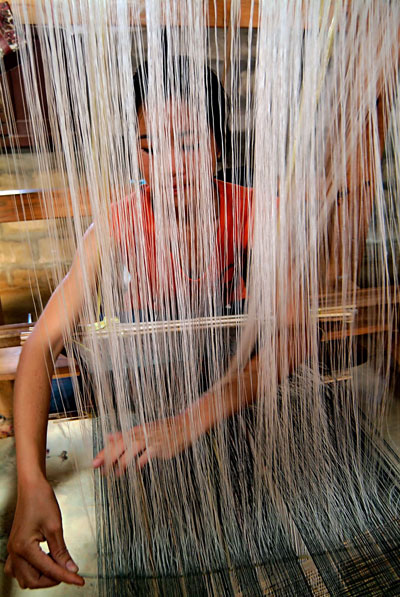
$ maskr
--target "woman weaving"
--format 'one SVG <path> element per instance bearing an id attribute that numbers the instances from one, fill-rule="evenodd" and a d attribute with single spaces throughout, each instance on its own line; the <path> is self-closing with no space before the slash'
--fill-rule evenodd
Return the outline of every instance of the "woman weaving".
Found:
<path id="1" fill-rule="evenodd" d="M 95 227 L 93 223 L 84 236 L 85 267 L 82 267 L 82 255 L 77 255 L 69 272 L 52 296 L 22 352 L 15 389 L 15 427 L 19 490 L 15 519 L 9 543 L 9 556 L 5 571 L 16 577 L 22 587 L 50 587 L 62 582 L 79 585 L 85 584 L 64 544 L 59 507 L 45 474 L 46 432 L 53 362 L 62 349 L 66 332 L 80 316 L 83 300 L 84 277 L 94 291 L 100 266 Z M 193 117 L 189 109 L 186 75 L 187 63 L 183 58 L 176 68 L 177 83 L 174 89 L 167 89 L 164 104 L 165 113 L 167 154 L 164 158 L 170 177 L 174 199 L 175 215 L 186 249 L 186 263 L 175 269 L 175 279 L 166 281 L 169 287 L 179 285 L 179 276 L 194 286 L 201 285 L 212 269 L 212 284 L 219 284 L 220 312 L 226 308 L 233 311 L 246 297 L 245 280 L 250 204 L 250 190 L 223 182 L 211 182 L 218 159 L 225 150 L 226 115 L 223 91 L 216 76 L 209 69 L 205 69 L 208 154 L 205 161 L 215 210 L 214 239 L 215 253 L 203 260 L 195 249 L 199 245 L 193 218 L 193 202 L 202 200 L 196 194 L 200 185 L 193 174 L 199 155 L 199 131 L 193 130 Z M 230 379 L 230 392 L 226 392 L 226 401 L 216 407 L 217 396 L 210 389 L 184 411 L 177 415 L 134 427 L 131 431 L 131 443 L 128 449 L 120 432 L 111 436 L 107 446 L 95 458 L 93 464 L 107 473 L 113 469 L 120 475 L 132 461 L 140 469 L 153 459 L 169 459 L 184 450 L 217 424 L 254 400 L 257 356 L 243 370 L 240 393 L 238 380 Z M 153 186 L 155 178 L 153 159 L 157 149 L 153 146 L 149 114 L 146 108 L 147 67 L 143 66 L 135 76 L 134 83 L 137 115 L 141 173 L 147 184 L 141 188 L 140 208 L 132 196 L 113 206 L 111 226 L 115 244 L 124 249 L 128 243 L 137 243 L 137 236 L 141 234 L 148 248 L 145 259 L 150 295 L 155 292 L 156 281 L 152 278 L 153 252 L 156 241 Z M 135 264 L 130 263 L 130 280 L 126 292 L 126 308 L 141 310 L 145 307 L 134 294 Z M 51 554 L 46 555 L 38 545 L 46 539 Z M 154 300 L 146 301 L 151 318 L 155 316 Z M 141 227 L 137 226 L 137 209 L 140 209 Z M 241 262 L 242 272 L 233 264 Z M 171 305 L 171 318 L 177 317 Z M 128 223 L 124 230 L 123 217 Z"/>

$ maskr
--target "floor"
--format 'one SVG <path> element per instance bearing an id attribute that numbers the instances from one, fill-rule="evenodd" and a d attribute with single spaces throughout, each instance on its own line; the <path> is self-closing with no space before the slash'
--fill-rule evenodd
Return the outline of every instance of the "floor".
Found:
<path id="1" fill-rule="evenodd" d="M 49 589 L 35 591 L 36 597 L 68 597 L 72 596 L 93 597 L 97 594 L 96 574 L 97 570 L 93 481 L 93 475 L 90 468 L 92 453 L 91 420 L 74 421 L 53 421 L 49 422 L 47 470 L 49 478 L 54 488 L 62 510 L 65 538 L 73 558 L 78 564 L 86 583 L 83 588 L 64 585 Z M 15 467 L 14 442 L 12 438 L 0 440 L 0 597 L 19 597 L 25 594 L 14 580 L 5 577 L 3 571 L 6 554 L 7 533 L 10 527 L 15 500 Z M 384 432 L 385 438 L 400 457 L 400 393 L 395 390 L 389 414 L 386 421 Z M 370 382 L 370 371 L 360 366 L 357 377 L 361 386 L 367 387 Z M 327 595 L 319 589 L 316 594 Z M 307 573 L 307 562 L 304 567 Z M 315 573 L 310 569 L 309 574 Z"/>

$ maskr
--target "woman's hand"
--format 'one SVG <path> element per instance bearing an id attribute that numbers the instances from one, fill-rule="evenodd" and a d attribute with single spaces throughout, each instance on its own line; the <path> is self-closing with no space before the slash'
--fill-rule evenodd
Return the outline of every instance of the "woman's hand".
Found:
<path id="1" fill-rule="evenodd" d="M 118 475 L 122 474 L 133 460 L 136 460 L 136 464 L 139 469 L 143 468 L 151 459 L 156 458 L 167 460 L 175 456 L 194 442 L 195 437 L 187 417 L 183 415 L 173 417 L 137 426 L 126 432 L 120 432 L 110 435 L 105 448 L 97 454 L 93 462 L 94 468 L 103 467 L 103 472 L 107 474 L 115 467 Z"/>
<path id="2" fill-rule="evenodd" d="M 42 480 L 28 488 L 20 489 L 13 524 L 8 545 L 9 554 L 5 567 L 5 572 L 16 578 L 21 588 L 45 588 L 55 586 L 63 582 L 80 586 L 84 585 L 84 579 L 77 574 L 78 568 L 71 558 L 64 542 L 60 510 L 53 491 L 46 480 Z M 47 541 L 49 554 L 45 553 L 40 546 L 42 541 Z"/>

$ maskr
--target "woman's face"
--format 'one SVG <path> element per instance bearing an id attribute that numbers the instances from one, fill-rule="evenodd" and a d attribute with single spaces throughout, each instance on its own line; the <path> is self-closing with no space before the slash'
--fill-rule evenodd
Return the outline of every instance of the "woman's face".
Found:
<path id="1" fill-rule="evenodd" d="M 168 170 L 174 193 L 175 206 L 178 206 L 178 196 L 187 207 L 190 197 L 194 196 L 199 185 L 199 177 L 205 175 L 202 171 L 205 165 L 210 180 L 215 173 L 217 157 L 217 149 L 215 139 L 212 132 L 209 128 L 205 136 L 201 137 L 198 124 L 191 116 L 186 101 L 170 101 L 165 104 L 165 113 L 162 120 L 165 131 L 161 133 L 157 130 L 158 143 L 163 143 L 163 150 L 158 152 L 156 146 L 157 140 L 152 140 L 151 127 L 149 121 L 149 115 L 146 109 L 140 108 L 138 117 L 139 133 L 140 167 L 142 176 L 153 191 L 154 169 L 155 164 L 166 172 L 165 184 L 168 184 Z M 207 156 L 200 156 L 200 147 L 206 147 Z M 158 119 L 154 119 L 156 124 Z"/>

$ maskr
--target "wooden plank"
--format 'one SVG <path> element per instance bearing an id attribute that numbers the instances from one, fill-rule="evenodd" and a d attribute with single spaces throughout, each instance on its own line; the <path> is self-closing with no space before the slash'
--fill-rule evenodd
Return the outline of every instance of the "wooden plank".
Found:
<path id="1" fill-rule="evenodd" d="M 208 27 L 229 28 L 230 15 L 232 0 L 219 0 L 215 2 L 213 0 L 209 0 L 208 13 Z M 258 28 L 259 6 L 259 0 L 242 0 L 240 3 L 240 13 L 239 26 L 242 28 L 247 28 L 251 26 L 254 28 Z M 253 17 L 251 22 L 252 7 L 253 3 Z"/>
<path id="2" fill-rule="evenodd" d="M 332 324 L 327 320 L 323 322 L 324 328 L 321 338 L 322 343 L 333 340 L 342 340 L 346 338 L 394 331 L 393 326 L 385 320 L 379 321 L 377 313 L 377 309 L 387 309 L 386 305 L 390 305 L 390 308 L 398 310 L 398 306 L 400 303 L 400 290 L 394 287 L 385 288 L 380 287 L 374 288 L 357 289 L 355 297 L 348 297 L 347 305 L 354 309 L 354 317 L 353 321 L 348 322 L 343 318 L 342 323 L 338 317 Z M 329 309 L 329 306 L 338 307 L 343 304 L 342 312 L 346 311 L 346 301 L 344 301 L 341 293 L 332 294 L 320 297 L 321 304 L 324 305 L 324 309 Z"/>
<path id="3" fill-rule="evenodd" d="M 32 327 L 32 323 L 18 323 L 16 324 L 9 324 L 0 326 L 0 348 L 21 346 L 21 332 L 28 332 L 30 327 Z"/>
<path id="4" fill-rule="evenodd" d="M 73 215 L 72 200 L 68 191 L 62 190 L 54 190 L 48 191 L 37 189 L 19 189 L 8 191 L 0 191 L 0 223 L 20 221 L 38 220 L 52 218 L 70 217 Z M 77 199 L 80 216 L 89 216 L 92 212 L 87 192 L 82 192 Z"/>
<path id="5" fill-rule="evenodd" d="M 19 12 L 24 5 L 26 7 L 27 17 L 28 23 L 35 24 L 37 20 L 36 13 L 36 7 L 39 0 L 8 0 L 11 7 L 13 13 Z"/>
<path id="6" fill-rule="evenodd" d="M 15 380 L 17 367 L 22 347 L 9 347 L 7 348 L 0 348 L 0 381 L 11 381 Z M 55 372 L 53 377 L 56 378 L 69 377 L 78 374 L 75 364 L 69 360 L 66 356 L 60 355 L 56 361 Z"/>
<path id="7" fill-rule="evenodd" d="M 361 326 L 357 323 L 350 328 L 344 328 L 341 330 L 335 330 L 324 332 L 321 337 L 321 342 L 326 342 L 336 340 L 343 340 L 346 338 L 353 338 L 357 336 L 361 336 L 375 334 L 392 331 L 392 327 L 386 324 L 378 325 L 369 325 Z"/>
<path id="8" fill-rule="evenodd" d="M 350 293 L 344 296 L 343 296 L 341 292 L 333 292 L 326 294 L 321 294 L 319 298 L 321 307 L 325 309 L 329 309 L 329 307 L 338 307 L 344 305 L 353 305 L 357 308 L 370 307 L 388 303 L 393 304 L 400 304 L 400 288 L 394 287 L 375 287 L 359 289 L 356 289 L 354 295 Z"/>
<path id="9" fill-rule="evenodd" d="M 208 0 L 208 26 L 213 27 L 223 27 L 228 25 L 230 10 L 232 0 Z M 252 27 L 258 27 L 259 0 L 241 0 L 240 5 L 241 11 L 240 22 L 240 26 L 245 28 L 250 26 L 251 8 L 254 3 Z M 40 2 L 44 6 L 44 0 L 10 0 L 10 4 L 13 11 L 17 12 L 25 5 L 28 22 L 32 24 L 37 24 L 38 20 L 36 12 L 36 9 Z M 140 22 L 144 27 L 146 24 L 145 5 L 143 1 L 143 7 L 140 12 Z M 185 25 L 181 21 L 180 25 Z"/>

